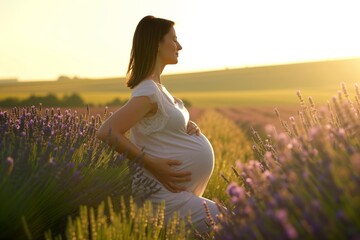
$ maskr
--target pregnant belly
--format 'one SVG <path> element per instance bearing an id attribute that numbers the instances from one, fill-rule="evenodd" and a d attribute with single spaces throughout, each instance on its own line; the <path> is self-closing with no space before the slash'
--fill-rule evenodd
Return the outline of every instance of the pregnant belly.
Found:
<path id="1" fill-rule="evenodd" d="M 185 134 L 180 134 L 157 138 L 157 140 L 145 147 L 144 151 L 152 157 L 156 157 L 177 160 L 181 161 L 181 165 L 173 166 L 177 171 L 189 171 L 193 173 L 191 174 L 192 181 L 178 184 L 186 187 L 186 191 L 192 192 L 196 195 L 201 196 L 211 176 L 214 166 L 214 153 L 211 144 L 206 137 L 201 133 L 199 137 L 195 134 L 191 135 Z M 155 179 L 151 173 L 145 169 L 143 174 L 149 177 Z M 168 190 L 162 189 L 166 191 Z"/>
<path id="2" fill-rule="evenodd" d="M 180 140 L 179 144 L 179 148 L 169 149 L 168 154 L 169 158 L 178 160 L 182 162 L 182 164 L 174 167 L 179 171 L 188 171 L 192 172 L 192 181 L 180 184 L 184 186 L 188 189 L 186 190 L 193 192 L 197 195 L 201 195 L 207 184 L 209 180 L 213 170 L 214 166 L 214 156 L 213 149 L 210 143 L 207 138 L 203 135 L 198 136 L 194 135 L 188 135 L 186 140 L 182 143 Z"/>

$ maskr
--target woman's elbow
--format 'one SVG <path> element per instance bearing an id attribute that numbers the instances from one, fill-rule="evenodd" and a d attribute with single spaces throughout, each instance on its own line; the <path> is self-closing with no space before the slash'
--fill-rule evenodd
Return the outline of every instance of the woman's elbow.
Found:
<path id="1" fill-rule="evenodd" d="M 95 133 L 96 138 L 102 140 L 102 135 L 100 134 L 102 134 L 100 130 L 101 129 L 97 129 Z"/>
<path id="2" fill-rule="evenodd" d="M 104 141 L 108 141 L 110 137 L 111 138 L 117 135 L 116 132 L 117 132 L 116 129 L 112 129 L 108 127 L 105 127 L 103 124 L 96 132 L 96 137 L 101 140 Z"/>
<path id="3" fill-rule="evenodd" d="M 97 130 L 95 134 L 95 136 L 99 139 L 103 141 L 107 138 L 106 137 L 109 133 L 110 132 L 103 127 L 105 126 L 100 126 Z"/>

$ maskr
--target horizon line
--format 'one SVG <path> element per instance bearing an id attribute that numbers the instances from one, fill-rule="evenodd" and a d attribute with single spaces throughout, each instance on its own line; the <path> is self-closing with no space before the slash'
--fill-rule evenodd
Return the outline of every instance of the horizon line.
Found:
<path id="1" fill-rule="evenodd" d="M 294 61 L 280 62 L 269 64 L 256 64 L 236 66 L 226 66 L 219 68 L 200 69 L 196 70 L 183 71 L 167 73 L 162 76 L 168 76 L 199 73 L 210 72 L 214 72 L 228 70 L 244 69 L 249 68 L 269 67 L 273 66 L 292 65 L 308 63 L 325 62 L 338 61 L 353 60 L 360 59 L 360 56 L 354 56 L 350 57 L 328 58 L 312 60 Z M 57 79 L 29 79 L 31 78 L 26 79 L 22 79 L 15 77 L 6 77 L 0 78 L 0 82 L 4 81 L 19 82 L 53 82 L 58 81 L 59 77 L 63 76 L 72 79 L 76 78 L 80 80 L 85 79 L 90 80 L 105 79 L 120 78 L 125 78 L 125 75 L 116 76 L 90 77 L 80 77 L 76 75 L 71 76 L 64 74 L 59 74 Z"/>

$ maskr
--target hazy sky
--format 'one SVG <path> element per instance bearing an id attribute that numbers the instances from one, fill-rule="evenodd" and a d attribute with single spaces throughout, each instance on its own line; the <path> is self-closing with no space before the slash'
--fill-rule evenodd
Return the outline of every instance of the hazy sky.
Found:
<path id="1" fill-rule="evenodd" d="M 55 79 L 60 75 L 97 78 L 102 77 L 116 77 L 125 75 L 128 63 L 132 39 L 135 28 L 140 19 L 146 15 L 152 15 L 173 20 L 179 41 L 184 48 L 180 52 L 178 64 L 166 68 L 164 73 L 170 73 L 207 70 L 269 64 L 350 57 L 360 56 L 360 33 L 359 28 L 360 18 L 358 1 L 304 0 L 223 0 L 217 1 L 203 0 L 0 0 L 0 78 L 17 78 L 21 80 L 30 80 Z"/>

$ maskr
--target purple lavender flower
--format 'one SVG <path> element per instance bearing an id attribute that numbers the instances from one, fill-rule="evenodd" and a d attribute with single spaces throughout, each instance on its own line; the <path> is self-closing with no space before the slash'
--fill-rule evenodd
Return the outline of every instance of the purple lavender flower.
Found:
<path id="1" fill-rule="evenodd" d="M 277 219 L 282 225 L 286 233 L 288 238 L 292 239 L 296 239 L 298 235 L 296 230 L 293 226 L 288 220 L 288 212 L 284 209 L 280 209 L 275 212 L 275 215 Z"/>
<path id="2" fill-rule="evenodd" d="M 275 214 L 276 218 L 281 222 L 283 222 L 281 223 L 287 222 L 288 213 L 287 212 L 285 209 L 280 209 L 276 211 Z"/>
<path id="3" fill-rule="evenodd" d="M 237 183 L 232 182 L 227 188 L 227 193 L 231 198 L 232 203 L 235 203 L 242 199 L 244 199 L 245 195 L 245 190 L 241 187 L 237 185 Z"/>
<path id="4" fill-rule="evenodd" d="M 74 162 L 68 162 L 67 164 L 66 162 L 66 167 L 72 169 L 76 166 L 75 165 Z"/>
<path id="5" fill-rule="evenodd" d="M 79 183 L 80 182 L 82 178 L 81 173 L 81 171 L 78 170 L 74 171 L 74 172 L 72 176 L 72 178 L 75 183 Z"/>

